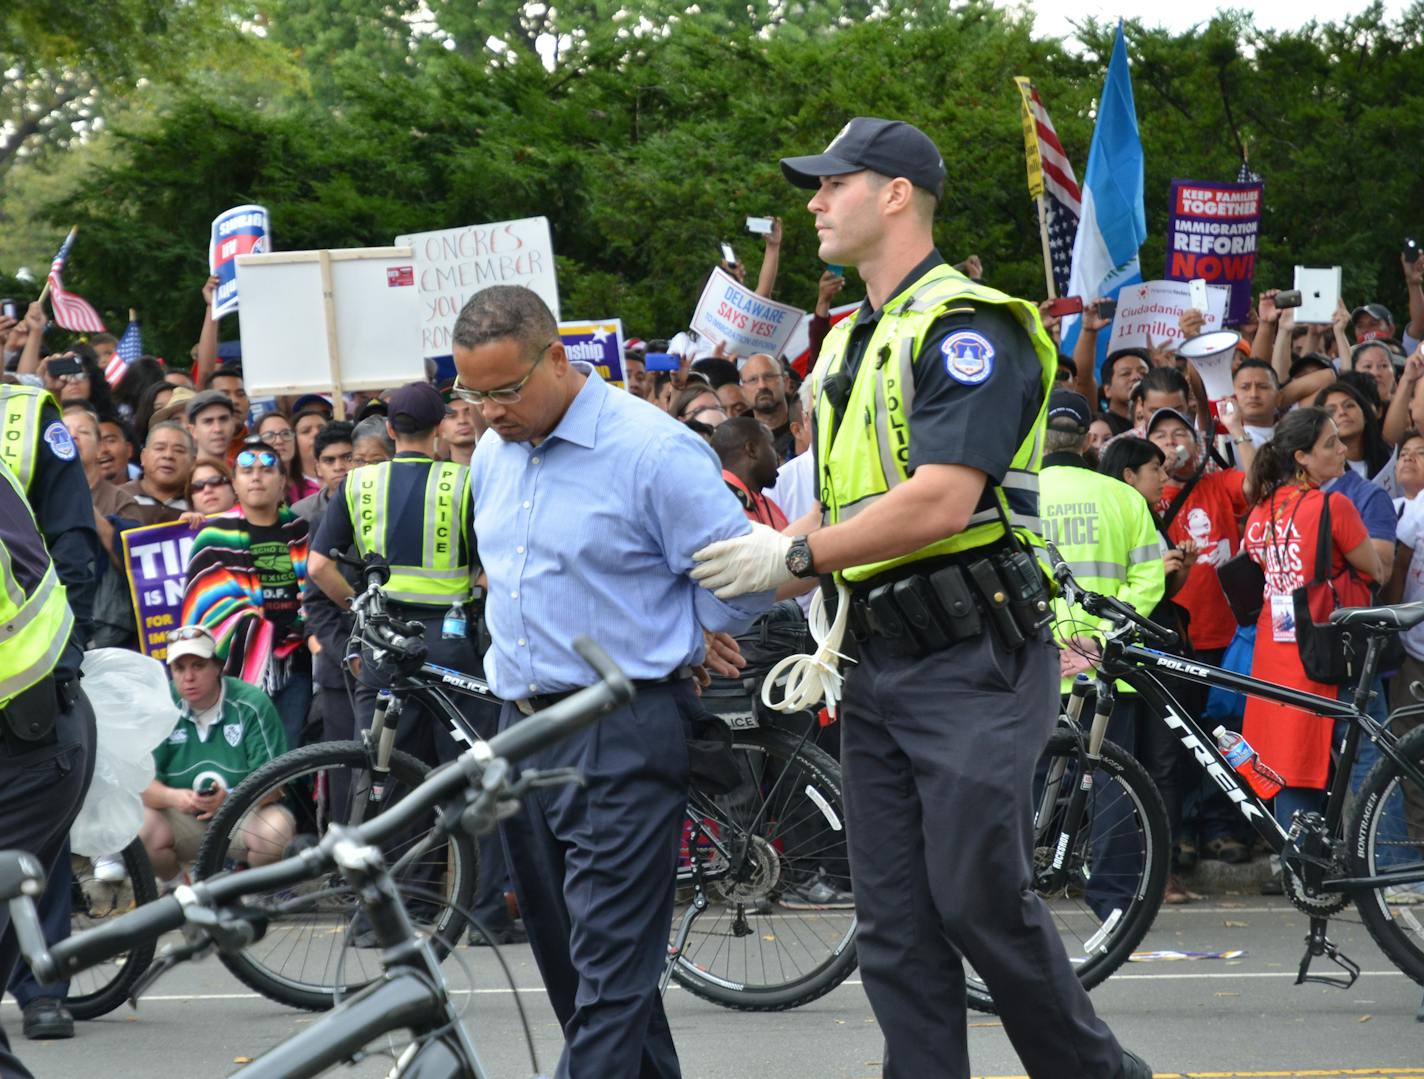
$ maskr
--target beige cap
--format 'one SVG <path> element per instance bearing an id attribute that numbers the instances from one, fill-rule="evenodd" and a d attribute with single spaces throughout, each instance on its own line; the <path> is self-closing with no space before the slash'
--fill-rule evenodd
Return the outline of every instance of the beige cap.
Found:
<path id="1" fill-rule="evenodd" d="M 195 625 L 182 627 L 170 634 L 166 655 L 166 662 L 170 665 L 183 656 L 196 656 L 203 659 L 214 659 L 217 646 L 211 632 L 206 627 Z"/>

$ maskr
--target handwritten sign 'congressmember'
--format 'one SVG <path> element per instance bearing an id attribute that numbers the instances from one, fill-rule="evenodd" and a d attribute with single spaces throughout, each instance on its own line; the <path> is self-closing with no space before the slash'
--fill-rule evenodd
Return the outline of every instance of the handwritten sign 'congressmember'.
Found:
<path id="1" fill-rule="evenodd" d="M 721 269 L 715 269 L 699 301 L 691 328 L 713 345 L 723 343 L 725 354 L 742 356 L 763 353 L 780 358 L 805 313 L 797 308 L 765 299 L 743 286 Z"/>
<path id="2" fill-rule="evenodd" d="M 420 301 L 422 349 L 426 358 L 452 354 L 451 335 L 459 311 L 472 295 L 495 284 L 523 285 L 536 292 L 559 318 L 559 300 L 551 236 L 547 218 L 539 217 L 398 236 L 395 245 L 413 247 Z"/>

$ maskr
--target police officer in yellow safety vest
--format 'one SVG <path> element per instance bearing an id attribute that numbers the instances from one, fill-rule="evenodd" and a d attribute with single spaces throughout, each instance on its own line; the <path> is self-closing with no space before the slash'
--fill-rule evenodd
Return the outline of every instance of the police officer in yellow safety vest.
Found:
<path id="1" fill-rule="evenodd" d="M 1086 399 L 1073 391 L 1056 390 L 1050 395 L 1040 482 L 1040 506 L 1044 538 L 1053 543 L 1082 588 L 1123 600 L 1147 617 L 1164 597 L 1166 579 L 1162 547 L 1147 500 L 1129 484 L 1094 471 L 1083 456 L 1093 415 Z M 1111 918 L 1115 909 L 1126 910 L 1143 871 L 1144 852 L 1137 829 L 1127 818 L 1129 803 L 1108 784 L 1101 784 L 1093 822 L 1094 844 L 1093 871 L 1083 899 L 1101 922 Z M 1089 659 L 1105 624 L 1059 598 L 1055 600 L 1055 635 L 1064 648 L 1060 658 L 1061 693 L 1069 693 L 1074 674 L 1092 669 Z M 1165 768 L 1176 768 L 1176 741 L 1154 738 L 1156 719 L 1142 711 L 1137 694 L 1124 684 L 1116 684 L 1107 737 L 1143 761 L 1139 745 L 1165 745 Z M 1092 700 L 1085 704 L 1085 718 L 1094 714 Z"/>
<path id="2" fill-rule="evenodd" d="M 44 917 L 46 938 L 52 943 L 68 935 L 70 881 L 67 837 L 93 773 L 95 715 L 78 682 L 83 653 L 77 638 L 75 616 L 18 480 L 4 463 L 0 461 L 0 849 L 26 850 L 36 856 L 46 872 L 63 883 L 63 932 L 55 933 Z M 26 1036 L 73 1036 L 73 1020 L 60 1005 L 66 990 L 55 986 L 40 988 L 29 978 L 35 994 L 21 998 Z M 0 987 L 9 982 L 18 960 L 16 938 L 8 930 L 8 909 L 0 905 Z M 7 1078 L 31 1075 L 12 1054 L 4 1031 L 0 1028 L 0 1074 Z"/>
<path id="3" fill-rule="evenodd" d="M 808 190 L 823 262 L 855 266 L 866 285 L 867 301 L 827 334 L 814 375 L 819 506 L 782 534 L 755 524 L 750 535 L 705 546 L 693 575 L 724 598 L 815 576 L 849 588 L 854 663 L 845 666 L 842 745 L 849 852 L 859 928 L 857 946 L 866 993 L 886 1038 L 885 1079 L 962 1079 L 969 1075 L 963 964 L 968 961 L 990 988 L 1007 1032 L 1031 1076 L 1103 1079 L 1151 1075 L 1094 1014 L 1045 906 L 1030 887 L 1031 787 L 1035 764 L 1058 714 L 1057 654 L 1050 637 L 1051 606 L 1039 555 L 1038 470 L 1047 394 L 1056 373 L 1056 352 L 1032 304 L 971 281 L 943 263 L 932 239 L 933 216 L 947 177 L 941 156 L 927 135 L 903 121 L 851 119 L 821 155 L 781 160 L 790 182 Z"/>
<path id="4" fill-rule="evenodd" d="M 446 417 L 446 404 L 430 384 L 417 381 L 398 388 L 388 396 L 387 428 L 397 447 L 392 460 L 351 470 L 333 495 L 310 548 L 307 574 L 332 600 L 344 609 L 354 591 L 328 554 L 335 549 L 362 557 L 374 553 L 387 559 L 392 571 L 384 590 L 394 617 L 422 623 L 429 662 L 478 677 L 483 674 L 471 608 L 473 579 L 477 569 L 468 467 L 434 459 L 437 429 Z M 433 765 L 453 759 L 465 747 L 451 737 L 442 721 L 410 703 L 399 719 L 396 746 Z M 480 880 L 487 893 L 477 898 L 476 913 L 484 927 L 502 942 L 517 937 L 503 902 L 504 862 L 497 835 L 480 841 Z M 451 695 L 482 737 L 493 737 L 498 723 L 498 707 L 471 698 Z M 369 726 L 380 683 L 365 669 L 357 677 L 354 707 L 357 730 Z"/>
<path id="5" fill-rule="evenodd" d="M 34 386 L 0 384 L 0 457 L 27 500 L 73 615 L 74 662 L 71 677 L 77 672 L 79 656 L 92 636 L 92 618 L 98 573 L 109 571 L 107 558 L 102 557 L 90 493 L 76 447 L 62 420 L 58 404 L 51 394 Z M 40 987 L 21 963 L 9 988 L 24 1011 L 24 1035 L 37 1039 L 73 1037 L 73 1019 L 63 1004 L 68 982 Z M 67 854 L 59 860 L 39 904 L 43 930 L 51 945 L 68 937 L 71 918 L 71 878 Z M 0 849 L 7 845 L 6 820 L 0 820 Z M 88 766 L 92 768 L 92 740 Z"/>

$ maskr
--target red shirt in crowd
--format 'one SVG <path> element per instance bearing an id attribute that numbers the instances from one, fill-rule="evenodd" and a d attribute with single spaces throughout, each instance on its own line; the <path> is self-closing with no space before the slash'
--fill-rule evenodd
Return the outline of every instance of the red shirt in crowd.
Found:
<path id="1" fill-rule="evenodd" d="M 1338 692 L 1335 686 L 1314 682 L 1305 674 L 1297 644 L 1292 592 L 1314 581 L 1320 520 L 1326 497 L 1317 489 L 1286 485 L 1253 509 L 1247 520 L 1244 543 L 1249 557 L 1261 566 L 1265 576 L 1264 597 L 1253 655 L 1252 676 L 1333 699 Z M 1333 724 L 1309 712 L 1248 696 L 1242 733 L 1263 760 L 1280 774 L 1288 786 L 1324 789 L 1329 768 Z M 1368 532 L 1356 508 L 1345 496 L 1330 494 L 1331 578 L 1339 575 L 1345 567 L 1345 554 L 1368 540 Z"/>
<path id="2" fill-rule="evenodd" d="M 788 527 L 789 523 L 784 513 L 774 500 L 759 492 L 753 492 L 732 472 L 723 469 L 722 477 L 727 486 L 737 498 L 748 518 L 753 521 L 761 523 L 780 531 Z"/>
<path id="3" fill-rule="evenodd" d="M 1197 649 L 1223 649 L 1230 643 L 1238 627 L 1217 578 L 1217 568 L 1238 550 L 1241 537 L 1239 523 L 1247 508 L 1244 492 L 1244 473 L 1235 468 L 1202 475 L 1179 509 L 1168 530 L 1168 538 L 1175 545 L 1190 539 L 1200 552 L 1188 575 L 1187 582 L 1172 599 L 1190 612 L 1190 642 Z M 1164 514 L 1184 484 L 1169 483 L 1157 508 L 1159 516 Z"/>

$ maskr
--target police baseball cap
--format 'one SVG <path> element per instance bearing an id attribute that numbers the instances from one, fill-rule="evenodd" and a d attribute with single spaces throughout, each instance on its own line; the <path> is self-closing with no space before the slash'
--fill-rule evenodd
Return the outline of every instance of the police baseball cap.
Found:
<path id="1" fill-rule="evenodd" d="M 392 422 L 401 417 L 406 417 L 413 432 L 434 429 L 444 420 L 446 413 L 445 404 L 439 392 L 429 382 L 419 381 L 406 384 L 390 392 L 387 398 L 388 415 Z"/>
<path id="2" fill-rule="evenodd" d="M 1088 401 L 1081 394 L 1068 390 L 1054 390 L 1049 396 L 1047 415 L 1047 422 L 1051 426 L 1061 430 L 1075 429 L 1081 431 L 1086 431 L 1092 422 L 1092 414 Z"/>
<path id="3" fill-rule="evenodd" d="M 821 178 L 869 170 L 886 176 L 907 178 L 915 185 L 932 193 L 938 199 L 942 197 L 946 175 L 943 159 L 933 141 L 918 128 L 906 122 L 868 117 L 856 117 L 846 124 L 822 154 L 781 159 L 780 163 L 784 176 L 795 186 L 812 190 L 818 188 Z"/>

